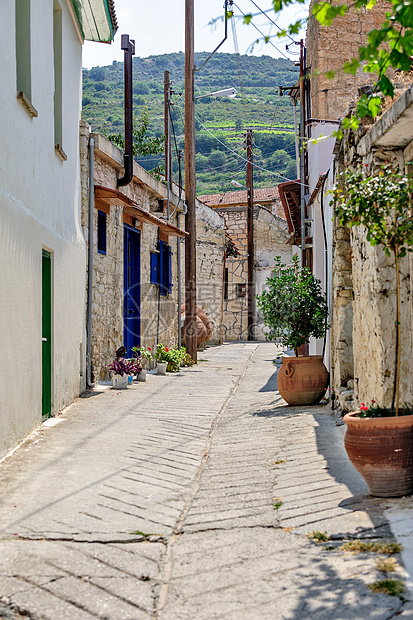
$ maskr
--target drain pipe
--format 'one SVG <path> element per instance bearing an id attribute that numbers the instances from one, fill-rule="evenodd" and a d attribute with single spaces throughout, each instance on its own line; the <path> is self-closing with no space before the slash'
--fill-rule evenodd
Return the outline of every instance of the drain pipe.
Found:
<path id="1" fill-rule="evenodd" d="M 124 50 L 124 108 L 125 130 L 124 176 L 117 180 L 117 187 L 128 185 L 131 181 L 133 176 L 133 104 L 132 81 L 132 57 L 135 53 L 135 41 L 129 39 L 129 35 L 121 35 L 121 49 Z"/>
<path id="2" fill-rule="evenodd" d="M 181 325 L 181 238 L 177 236 L 177 269 L 178 275 L 177 273 L 178 281 L 177 300 L 178 306 L 178 349 L 181 349 L 182 344 Z M 178 211 L 177 218 L 177 227 L 180 228 L 180 214 Z"/>
<path id="3" fill-rule="evenodd" d="M 90 136 L 89 143 L 89 201 L 88 224 L 89 228 L 88 235 L 88 285 L 87 308 L 87 323 L 86 327 L 87 337 L 87 349 L 86 353 L 87 367 L 87 374 L 86 379 L 87 383 L 87 387 L 94 387 L 94 383 L 92 383 L 91 370 L 92 324 L 93 283 L 93 272 L 94 216 L 94 138 Z"/>

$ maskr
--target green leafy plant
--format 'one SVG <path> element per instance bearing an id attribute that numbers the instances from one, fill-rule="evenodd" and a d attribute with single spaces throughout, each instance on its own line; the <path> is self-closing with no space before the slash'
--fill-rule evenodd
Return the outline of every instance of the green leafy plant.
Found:
<path id="1" fill-rule="evenodd" d="M 164 136 L 155 137 L 151 137 L 148 135 L 149 125 L 149 118 L 148 109 L 146 106 L 142 111 L 140 119 L 134 119 L 133 136 L 133 156 L 142 155 L 142 156 L 153 155 L 157 155 L 162 152 L 164 145 Z M 124 151 L 125 143 L 123 134 L 111 134 L 103 133 L 106 137 Z"/>
<path id="2" fill-rule="evenodd" d="M 391 417 L 392 413 L 391 409 L 379 406 L 373 398 L 368 406 L 365 402 L 360 403 L 360 412 L 358 413 L 358 417 L 363 418 L 376 418 Z M 403 409 L 399 409 L 399 415 L 413 415 L 413 407 L 405 402 Z"/>
<path id="3" fill-rule="evenodd" d="M 386 554 L 390 555 L 400 553 L 403 548 L 401 544 L 394 542 L 365 541 L 361 540 L 352 540 L 354 541 L 349 541 L 340 546 L 340 550 L 349 552 L 354 553 L 361 553 L 365 552 Z"/>
<path id="4" fill-rule="evenodd" d="M 341 226 L 364 226 L 367 231 L 367 240 L 373 246 L 381 245 L 387 256 L 394 256 L 396 275 L 396 307 L 395 362 L 391 414 L 399 411 L 400 341 L 400 286 L 399 259 L 412 251 L 413 239 L 412 197 L 413 193 L 413 179 L 411 175 L 405 175 L 394 166 L 385 163 L 378 174 L 371 176 L 366 176 L 361 169 L 344 171 L 333 192 L 335 207 L 335 214 Z M 344 189 L 340 185 L 340 180 L 344 181 Z"/>
<path id="5" fill-rule="evenodd" d="M 167 371 L 172 372 L 178 372 L 180 368 L 181 363 L 183 360 L 183 356 L 181 350 L 174 348 L 170 348 L 166 353 L 165 359 L 167 362 Z"/>
<path id="6" fill-rule="evenodd" d="M 327 533 L 319 531 L 313 531 L 309 533 L 308 532 L 307 537 L 312 540 L 313 540 L 318 543 L 328 541 L 331 539 L 329 535 Z"/>
<path id="7" fill-rule="evenodd" d="M 156 348 L 155 355 L 155 360 L 158 362 L 164 363 L 168 363 L 169 359 L 168 352 L 169 354 L 169 348 L 165 345 L 162 343 L 158 343 Z"/>
<path id="8" fill-rule="evenodd" d="M 368 585 L 369 589 L 376 593 L 382 593 L 387 594 L 393 596 L 399 596 L 405 591 L 405 587 L 402 581 L 388 578 L 378 581 L 372 584 Z"/>
<path id="9" fill-rule="evenodd" d="M 141 372 L 142 368 L 137 359 L 131 360 L 126 360 L 116 357 L 112 363 L 113 364 L 108 365 L 107 369 L 114 372 L 114 374 L 122 376 L 139 374 Z"/>
<path id="10" fill-rule="evenodd" d="M 381 571 L 385 573 L 388 573 L 396 571 L 398 569 L 398 565 L 397 561 L 394 557 L 386 558 L 379 557 L 376 562 L 376 568 Z"/>
<path id="11" fill-rule="evenodd" d="M 151 347 L 145 348 L 147 347 L 141 346 L 140 347 L 134 346 L 136 347 L 132 347 L 132 350 L 137 359 L 139 360 L 143 368 L 148 362 L 152 361 L 152 351 Z"/>
<path id="12" fill-rule="evenodd" d="M 292 257 L 292 266 L 283 265 L 279 256 L 275 258 L 276 267 L 272 276 L 267 279 L 268 288 L 261 295 L 257 296 L 258 304 L 264 316 L 264 323 L 268 328 L 267 339 L 280 342 L 284 347 L 292 348 L 298 357 L 298 348 L 303 344 L 308 342 L 310 337 L 320 338 L 324 337 L 328 324 L 328 309 L 326 296 L 321 289 L 320 280 L 316 279 L 309 269 L 300 267 L 298 256 Z"/>

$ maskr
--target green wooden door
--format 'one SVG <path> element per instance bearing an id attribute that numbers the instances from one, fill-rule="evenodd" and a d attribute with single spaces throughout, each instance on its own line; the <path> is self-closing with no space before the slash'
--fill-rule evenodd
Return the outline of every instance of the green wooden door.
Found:
<path id="1" fill-rule="evenodd" d="M 52 281 L 51 256 L 49 252 L 42 250 L 42 416 L 47 417 L 51 416 L 52 399 L 51 395 L 52 383 L 52 350 L 51 346 L 52 330 Z"/>

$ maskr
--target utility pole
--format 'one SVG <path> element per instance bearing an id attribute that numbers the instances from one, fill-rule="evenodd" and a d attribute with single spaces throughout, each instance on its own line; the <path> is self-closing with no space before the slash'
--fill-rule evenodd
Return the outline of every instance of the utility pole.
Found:
<path id="1" fill-rule="evenodd" d="M 246 182 L 247 192 L 247 242 L 248 264 L 248 341 L 254 340 L 254 321 L 255 293 L 254 270 L 254 257 L 253 226 L 253 161 L 252 138 L 252 130 L 248 128 L 246 137 L 247 155 Z"/>
<path id="2" fill-rule="evenodd" d="M 172 189 L 172 169 L 171 146 L 171 134 L 170 111 L 170 76 L 169 71 L 164 71 L 164 123 L 165 145 L 165 180 L 169 189 Z"/>
<path id="3" fill-rule="evenodd" d="M 305 122 L 305 103 L 304 99 L 305 95 L 304 86 L 304 43 L 302 39 L 300 41 L 300 132 L 299 130 L 300 138 L 300 189 L 301 223 L 301 254 L 302 266 L 306 267 L 306 244 L 305 240 L 306 234 L 306 226 L 305 222 L 306 218 L 305 197 L 305 173 L 304 150 Z"/>
<path id="4" fill-rule="evenodd" d="M 197 361 L 196 299 L 196 215 L 195 211 L 196 189 L 195 164 L 195 126 L 194 91 L 194 0 L 185 0 L 185 195 L 187 207 L 187 213 L 185 219 L 185 229 L 188 234 L 185 240 L 185 314 L 186 318 L 185 341 L 187 351 L 195 362 Z"/>

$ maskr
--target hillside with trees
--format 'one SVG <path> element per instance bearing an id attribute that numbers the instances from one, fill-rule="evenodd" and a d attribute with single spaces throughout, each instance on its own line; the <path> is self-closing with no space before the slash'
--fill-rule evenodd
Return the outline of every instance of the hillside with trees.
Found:
<path id="1" fill-rule="evenodd" d="M 298 79 L 297 69 L 292 61 L 264 56 L 259 57 L 243 55 L 216 53 L 195 76 L 195 97 L 234 86 L 238 93 L 235 99 L 205 97 L 197 100 L 195 108 L 196 122 L 196 161 L 198 194 L 225 192 L 233 189 L 229 182 L 234 179 L 241 183 L 245 180 L 245 130 L 250 127 L 254 132 L 254 183 L 256 187 L 270 186 L 283 181 L 283 177 L 296 178 L 294 137 L 293 108 L 287 96 L 279 97 L 278 86 L 293 85 Z M 184 151 L 184 53 L 170 54 L 133 59 L 133 97 L 136 126 L 147 112 L 149 121 L 146 133 L 147 138 L 162 137 L 164 108 L 163 91 L 164 70 L 169 70 L 173 89 L 171 112 L 175 139 L 173 143 L 173 162 L 174 180 L 178 180 L 178 150 Z M 83 118 L 89 122 L 93 130 L 110 135 L 123 134 L 123 63 L 114 61 L 112 65 L 83 70 Z M 160 154 L 135 155 L 136 160 L 146 169 L 151 170 L 163 165 L 164 159 L 162 151 Z M 207 57 L 208 53 L 196 53 L 195 65 L 199 67 Z M 184 179 L 184 161 L 182 156 L 182 175 Z"/>

